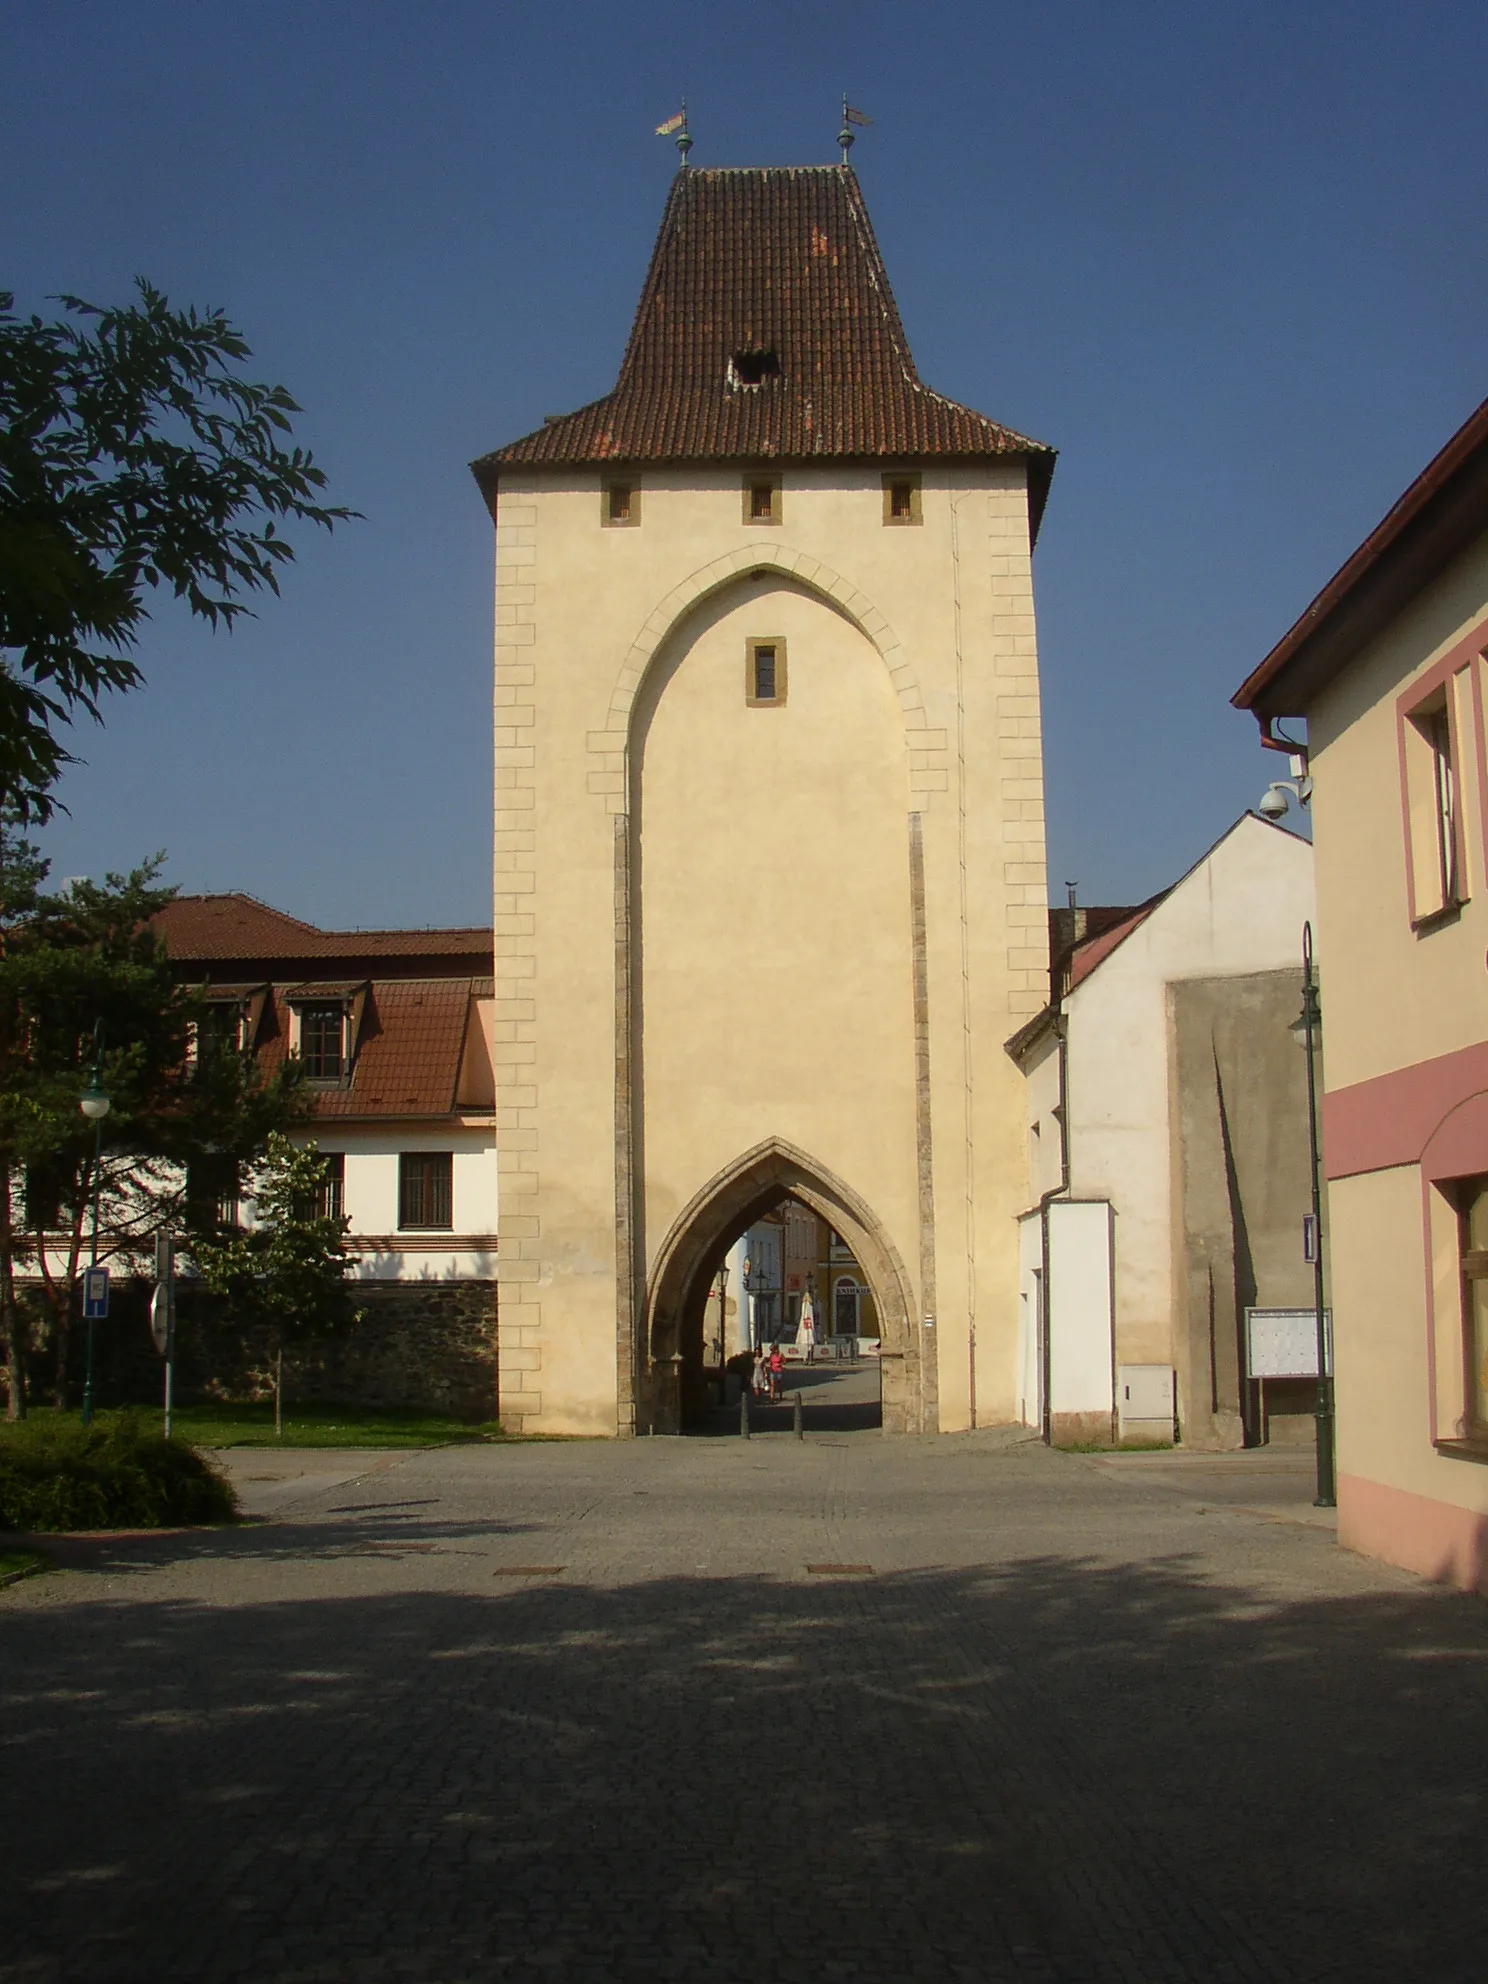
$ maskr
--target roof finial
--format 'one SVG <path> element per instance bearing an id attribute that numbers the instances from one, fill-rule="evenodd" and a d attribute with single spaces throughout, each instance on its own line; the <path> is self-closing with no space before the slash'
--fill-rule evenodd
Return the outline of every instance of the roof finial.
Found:
<path id="1" fill-rule="evenodd" d="M 841 161 L 845 166 L 849 161 L 849 151 L 855 141 L 854 133 L 851 127 L 855 124 L 862 127 L 870 126 L 873 120 L 860 110 L 850 105 L 844 92 L 842 100 L 842 111 L 843 123 L 837 139 L 842 153 Z"/>
<path id="2" fill-rule="evenodd" d="M 688 131 L 686 102 L 683 96 L 680 112 L 656 127 L 656 135 L 664 136 L 676 134 L 675 141 L 683 167 L 687 166 L 688 158 L 693 142 Z"/>

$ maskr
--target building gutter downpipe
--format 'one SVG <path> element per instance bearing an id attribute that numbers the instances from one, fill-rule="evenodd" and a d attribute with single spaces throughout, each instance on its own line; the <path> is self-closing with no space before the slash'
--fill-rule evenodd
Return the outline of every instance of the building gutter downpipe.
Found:
<path id="1" fill-rule="evenodd" d="M 1061 1184 L 1041 1195 L 1038 1204 L 1041 1233 L 1042 1267 L 1042 1299 L 1040 1325 L 1041 1393 L 1041 1435 L 1046 1446 L 1052 1444 L 1051 1385 L 1051 1255 L 1049 1209 L 1052 1203 L 1068 1194 L 1070 1187 L 1069 1127 L 1070 1118 L 1068 1084 L 1069 1074 L 1067 1022 L 1062 1010 L 1054 1021 L 1059 1057 Z"/>

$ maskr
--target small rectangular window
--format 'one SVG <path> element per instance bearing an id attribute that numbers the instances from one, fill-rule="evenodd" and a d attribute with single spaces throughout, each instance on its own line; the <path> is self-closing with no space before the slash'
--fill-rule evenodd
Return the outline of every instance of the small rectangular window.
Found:
<path id="1" fill-rule="evenodd" d="M 399 1160 L 399 1227 L 406 1230 L 452 1230 L 452 1154 L 448 1152 L 424 1153 L 403 1152 Z"/>
<path id="2" fill-rule="evenodd" d="M 921 495 L 921 478 L 917 473 L 891 472 L 883 475 L 883 520 L 885 524 L 897 526 L 918 525 L 922 522 Z"/>
<path id="3" fill-rule="evenodd" d="M 778 525 L 782 519 L 782 485 L 779 477 L 753 475 L 745 477 L 743 485 L 743 520 L 747 525 Z"/>
<path id="4" fill-rule="evenodd" d="M 306 1078 L 316 1081 L 340 1081 L 343 1075 L 345 1063 L 344 1045 L 345 1013 L 341 1003 L 307 1004 L 300 1009 L 300 1056 Z"/>
<path id="5" fill-rule="evenodd" d="M 601 520 L 606 527 L 626 527 L 638 525 L 640 517 L 640 489 L 636 482 L 628 480 L 609 480 L 602 485 Z"/>
<path id="6" fill-rule="evenodd" d="M 315 1209 L 317 1216 L 340 1220 L 344 1214 L 344 1193 L 345 1157 L 343 1153 L 321 1152 L 320 1155 L 326 1171 L 325 1183 L 317 1194 Z"/>
<path id="7" fill-rule="evenodd" d="M 199 1231 L 237 1227 L 240 1216 L 240 1176 L 237 1160 L 228 1154 L 212 1153 L 191 1160 L 187 1166 L 186 1205 L 188 1222 Z"/>
<path id="8" fill-rule="evenodd" d="M 27 1229 L 34 1233 L 57 1230 L 62 1224 L 63 1172 L 57 1161 L 42 1159 L 27 1164 L 24 1175 L 24 1218 Z"/>
<path id="9" fill-rule="evenodd" d="M 784 639 L 777 638 L 750 639 L 746 644 L 746 701 L 749 706 L 777 706 L 784 703 L 786 694 L 786 655 Z"/>
<path id="10" fill-rule="evenodd" d="M 206 1065 L 225 1053 L 241 1051 L 243 1031 L 243 1014 L 238 1002 L 215 1001 L 209 1004 L 196 1027 L 196 1057 L 199 1065 Z"/>

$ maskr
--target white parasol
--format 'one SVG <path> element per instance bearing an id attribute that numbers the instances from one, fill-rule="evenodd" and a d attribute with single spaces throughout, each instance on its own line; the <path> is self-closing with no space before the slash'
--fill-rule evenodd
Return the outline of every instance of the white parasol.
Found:
<path id="1" fill-rule="evenodd" d="M 796 1340 L 797 1347 L 809 1351 L 815 1346 L 816 1338 L 814 1304 L 812 1292 L 808 1289 L 802 1300 L 800 1317 Z"/>

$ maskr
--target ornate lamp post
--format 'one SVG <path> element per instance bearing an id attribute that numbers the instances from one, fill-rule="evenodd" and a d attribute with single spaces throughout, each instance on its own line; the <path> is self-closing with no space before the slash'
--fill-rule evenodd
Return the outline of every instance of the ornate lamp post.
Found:
<path id="1" fill-rule="evenodd" d="M 79 1097 L 80 1113 L 95 1125 L 92 1225 L 90 1269 L 97 1267 L 100 1215 L 102 1122 L 110 1110 L 110 1099 L 101 1084 L 102 1033 L 101 1022 L 95 1025 L 94 1036 L 95 1059 L 89 1082 Z M 91 1425 L 93 1413 L 94 1369 L 94 1324 L 91 1313 L 85 1315 L 86 1329 L 85 1381 L 82 1408 L 82 1424 Z M 90 1307 L 85 1301 L 85 1312 Z"/>
<path id="2" fill-rule="evenodd" d="M 721 1384 L 724 1368 L 727 1361 L 727 1327 L 726 1294 L 730 1271 L 726 1264 L 717 1270 L 717 1282 L 719 1302 L 719 1363 Z"/>
<path id="3" fill-rule="evenodd" d="M 1312 933 L 1309 921 L 1303 930 L 1303 1009 L 1291 1030 L 1306 1053 L 1310 1151 L 1317 1376 L 1316 1425 L 1316 1467 L 1317 1489 L 1314 1507 L 1336 1507 L 1335 1429 L 1333 1384 L 1328 1355 L 1321 1189 L 1321 1170 L 1317 1104 L 1316 1051 L 1321 1022 L 1321 1010 L 1314 965 Z"/>

